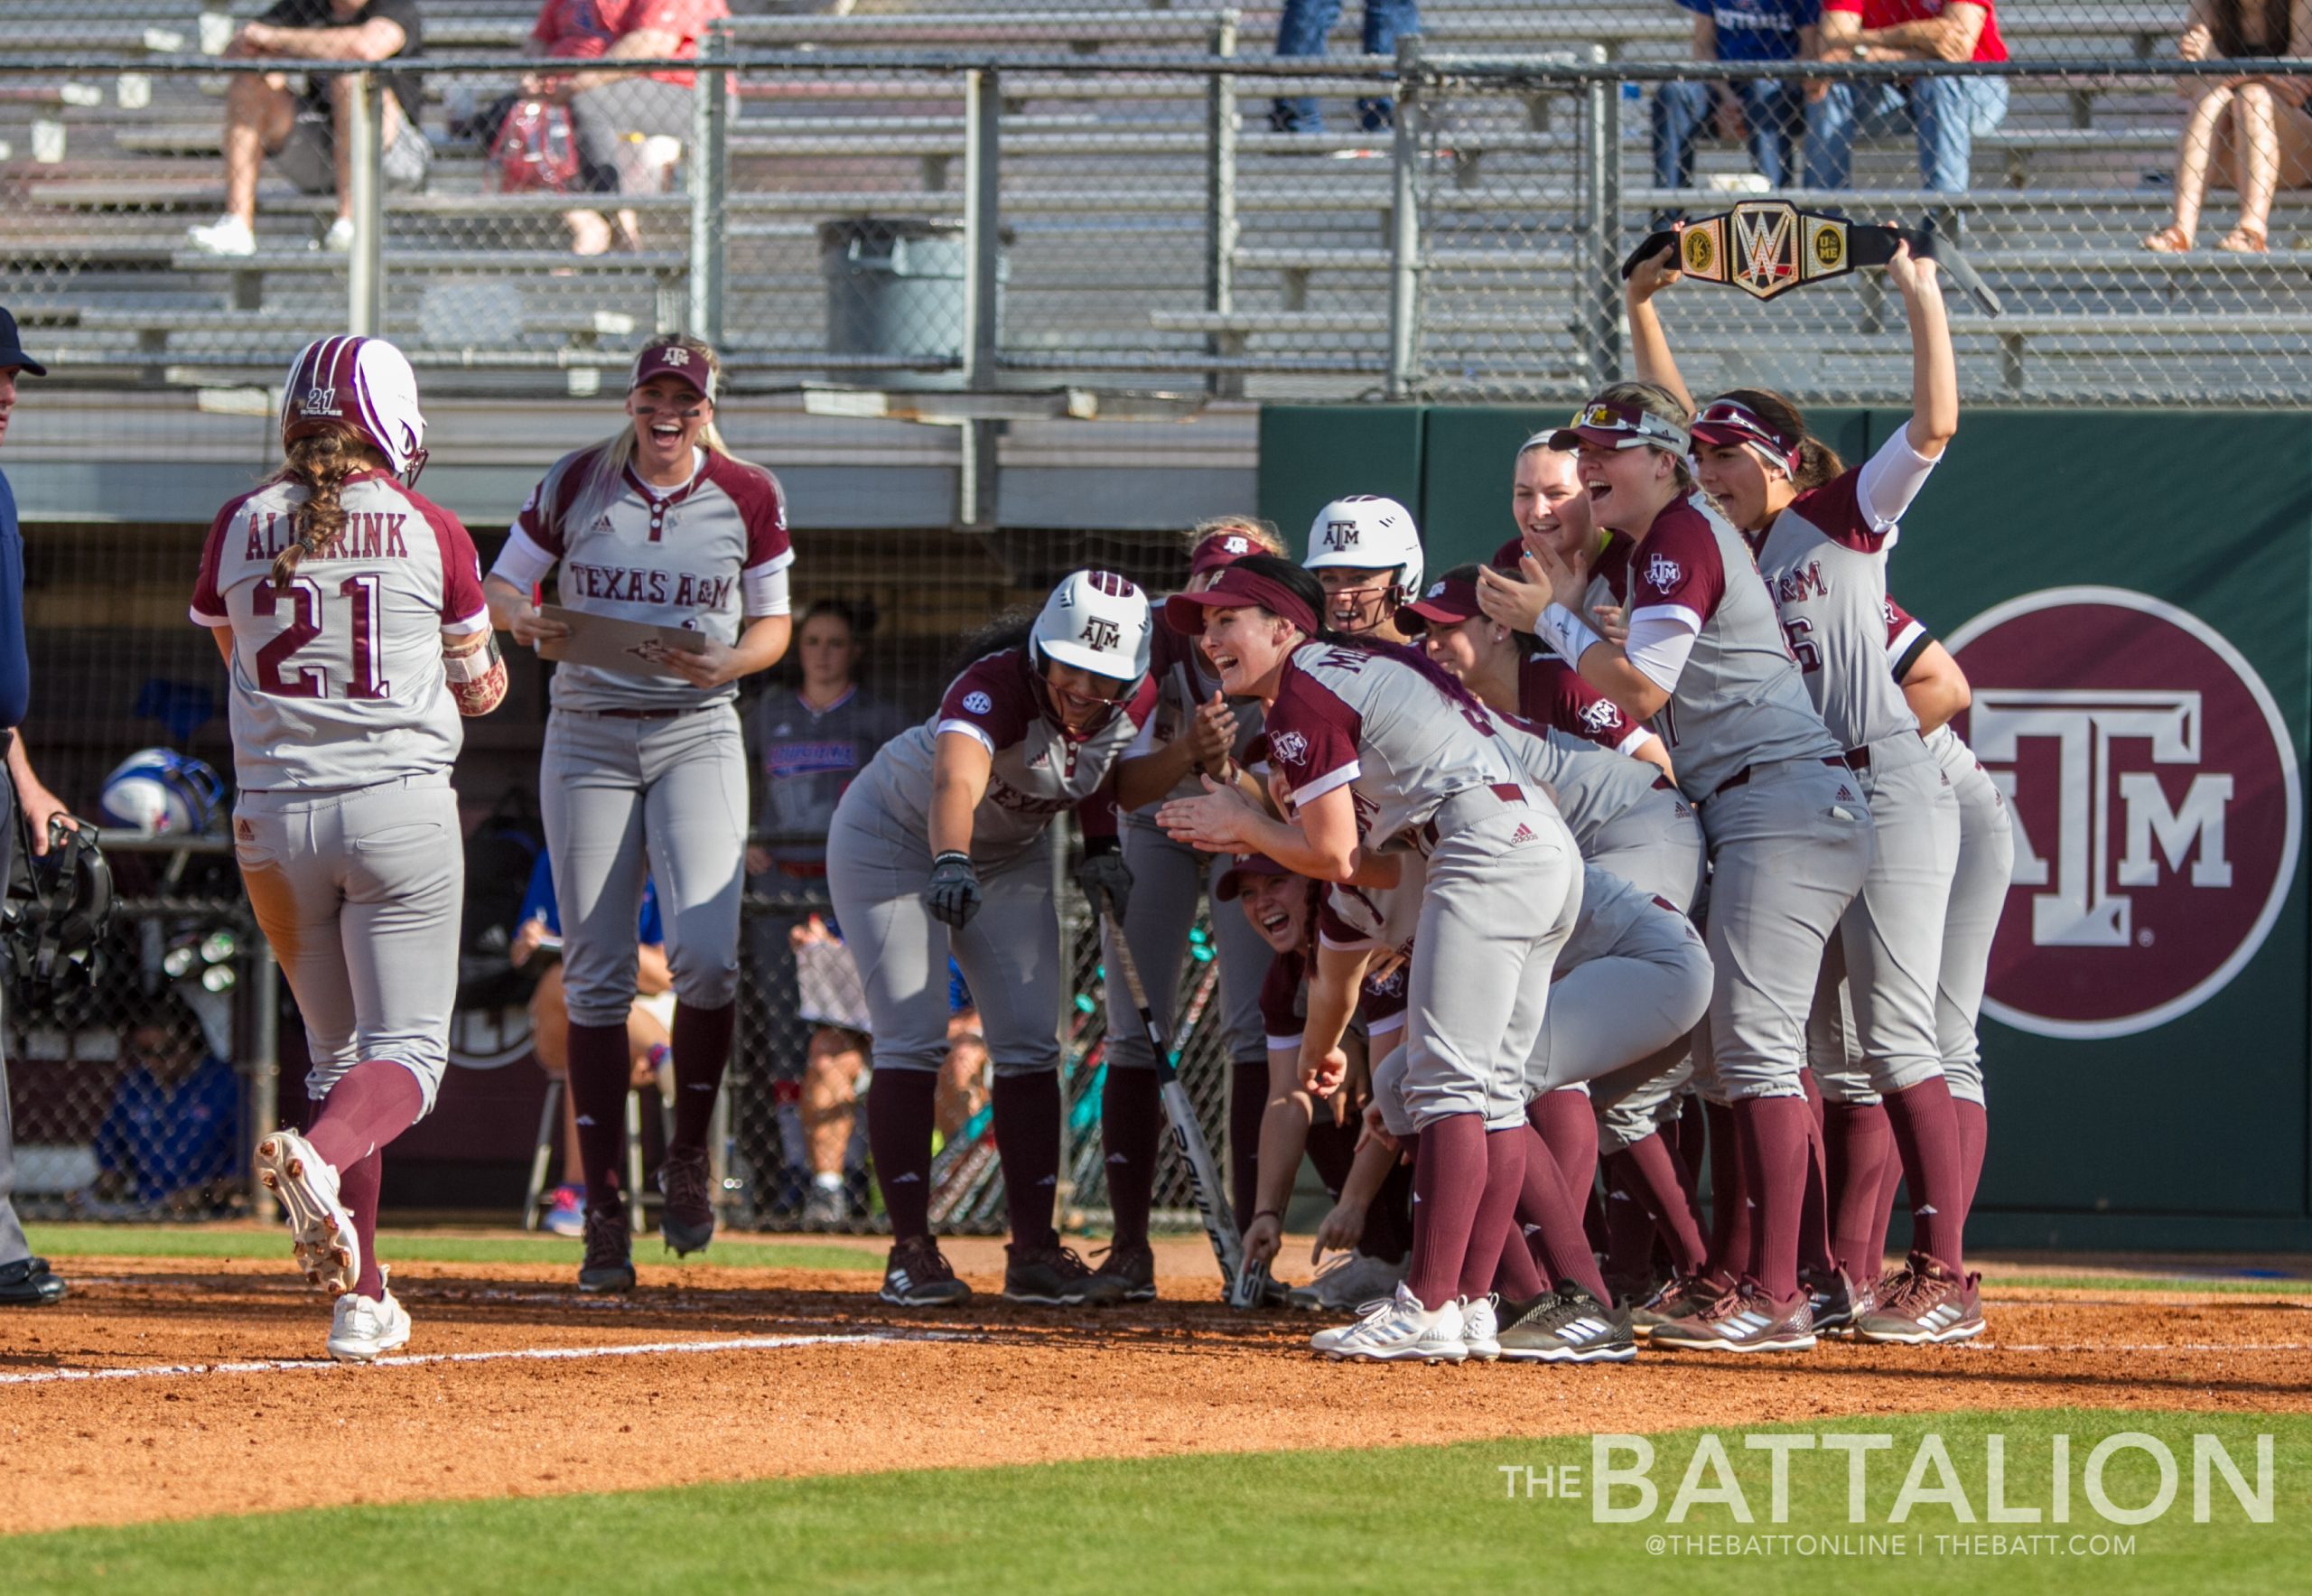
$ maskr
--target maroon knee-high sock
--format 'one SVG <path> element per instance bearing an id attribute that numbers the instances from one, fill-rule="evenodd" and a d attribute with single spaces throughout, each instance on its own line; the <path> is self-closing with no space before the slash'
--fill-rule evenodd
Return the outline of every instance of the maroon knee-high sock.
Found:
<path id="1" fill-rule="evenodd" d="M 1581 1225 L 1580 1210 L 1574 1206 L 1538 1134 L 1528 1128 L 1527 1134 L 1533 1138 L 1528 1146 L 1515 1215 L 1545 1281 L 1551 1284 L 1570 1280 L 1604 1300 L 1607 1289 Z"/>
<path id="2" fill-rule="evenodd" d="M 1499 1250 L 1492 1288 L 1507 1302 L 1529 1301 L 1550 1289 L 1550 1283 L 1543 1277 L 1522 1224 L 1513 1213 Z M 1528 1147 L 1528 1176 L 1539 1154 Z"/>
<path id="3" fill-rule="evenodd" d="M 1691 1191 L 1685 1187 L 1683 1165 L 1659 1134 L 1644 1138 L 1608 1160 L 1609 1169 L 1617 1166 L 1637 1207 L 1645 1213 L 1668 1249 L 1673 1268 L 1681 1275 L 1697 1274 L 1707 1266 L 1707 1257 Z"/>
<path id="4" fill-rule="evenodd" d="M 1799 1225 L 1807 1173 L 1807 1126 L 1812 1115 L 1803 1097 L 1746 1097 L 1734 1105 L 1737 1133 L 1740 1138 L 1745 1176 L 1756 1209 L 1752 1218 L 1752 1263 L 1745 1276 L 1749 1286 L 1779 1305 L 1798 1294 L 1796 1276 Z"/>
<path id="5" fill-rule="evenodd" d="M 1527 1118 L 1547 1151 L 1572 1203 L 1579 1209 L 1586 1209 L 1595 1185 L 1598 1141 L 1595 1115 L 1586 1095 L 1569 1091 L 1543 1093 L 1527 1105 Z"/>
<path id="6" fill-rule="evenodd" d="M 1805 1125 L 1807 1163 L 1801 1212 L 1797 1257 L 1800 1269 L 1820 1275 L 1828 1275 L 1835 1266 L 1831 1234 L 1832 1199 L 1823 1118 L 1824 1106 L 1821 1098 L 1810 1091 L 1808 1101 L 1810 1112 Z M 1804 1078 L 1813 1079 L 1810 1071 Z"/>
<path id="7" fill-rule="evenodd" d="M 735 1022 L 735 1003 L 711 1009 L 678 1002 L 670 1031 L 676 1087 L 673 1132 L 668 1143 L 668 1153 L 703 1151 L 706 1147 L 713 1111 L 729 1059 Z"/>
<path id="8" fill-rule="evenodd" d="M 1870 1250 L 1875 1237 L 1883 1239 L 1879 1199 L 1886 1164 L 1893 1153 L 1892 1135 L 1885 1109 L 1878 1104 L 1827 1104 L 1824 1126 L 1833 1251 L 1838 1265 L 1857 1283 L 1875 1279 L 1880 1269 L 1880 1257 Z"/>
<path id="9" fill-rule="evenodd" d="M 1354 1162 L 1356 1139 L 1361 1134 L 1361 1124 L 1337 1125 L 1331 1117 L 1328 1106 L 1319 1102 L 1307 1138 L 1306 1155 L 1328 1193 L 1337 1198 Z"/>
<path id="10" fill-rule="evenodd" d="M 1007 1217 L 1012 1242 L 1028 1248 L 1051 1245 L 1057 1238 L 1053 1218 L 1060 1153 L 1061 1100 L 1057 1070 L 1037 1070 L 1030 1074 L 995 1075 L 993 1103 L 998 1152 L 1005 1183 Z"/>
<path id="11" fill-rule="evenodd" d="M 879 1069 L 868 1089 L 867 1114 L 870 1153 L 895 1242 L 930 1235 L 928 1218 L 938 1074 L 932 1070 L 894 1069 Z"/>
<path id="12" fill-rule="evenodd" d="M 1503 1130 L 1487 1132 L 1485 1138 L 1486 1180 L 1459 1274 L 1458 1294 L 1472 1299 L 1490 1291 L 1505 1246 L 1520 1236 L 1514 1219 L 1528 1166 L 1528 1153 L 1535 1143 L 1529 1127 L 1520 1125 Z"/>
<path id="13" fill-rule="evenodd" d="M 1902 1162 L 1892 1149 L 1890 1127 L 1889 1134 L 1890 1149 L 1883 1161 L 1880 1182 L 1871 1203 L 1871 1227 L 1869 1244 L 1864 1252 L 1863 1263 L 1870 1271 L 1873 1281 L 1882 1277 L 1893 1209 L 1903 1179 Z"/>
<path id="14" fill-rule="evenodd" d="M 1700 1184 L 1708 1156 L 1709 1119 L 1706 1101 L 1697 1094 L 1688 1094 L 1683 1101 L 1678 1118 L 1663 1134 L 1674 1133 L 1674 1143 L 1685 1171 L 1684 1183 L 1695 1196 L 1698 1212 Z"/>
<path id="15" fill-rule="evenodd" d="M 316 1153 L 340 1173 L 378 1151 L 415 1123 L 424 1111 L 424 1092 L 415 1076 L 400 1063 L 389 1060 L 368 1060 L 359 1064 L 339 1079 L 322 1100 L 306 1134 Z"/>
<path id="16" fill-rule="evenodd" d="M 1987 1111 L 1985 1106 L 1953 1097 L 1953 1109 L 1957 1117 L 1961 1149 L 1962 1175 L 1965 1199 L 1962 1219 L 1972 1214 L 1987 1147 Z"/>
<path id="17" fill-rule="evenodd" d="M 1392 1265 L 1405 1260 L 1411 1246 L 1411 1202 L 1413 1172 L 1412 1167 L 1401 1162 L 1391 1168 L 1368 1208 L 1366 1223 L 1357 1249 L 1371 1257 Z"/>
<path id="18" fill-rule="evenodd" d="M 1911 1199 L 1914 1225 L 1913 1249 L 1925 1252 L 1955 1272 L 1962 1270 L 1962 1238 L 1967 1197 L 1963 1181 L 1959 1123 L 1945 1078 L 1937 1075 L 1903 1091 L 1886 1094 L 1885 1104 Z"/>
<path id="19" fill-rule="evenodd" d="M 625 1107 L 631 1073 L 626 1025 L 583 1025 L 572 1022 L 567 1032 L 567 1084 L 574 1111 L 590 1209 L 617 1207 L 623 1190 L 626 1146 Z"/>
<path id="20" fill-rule="evenodd" d="M 350 1212 L 359 1253 L 359 1272 L 353 1287 L 354 1293 L 381 1302 L 386 1287 L 381 1265 L 377 1257 L 375 1241 L 382 1169 L 382 1154 L 373 1151 L 339 1169 L 340 1199 Z"/>
<path id="21" fill-rule="evenodd" d="M 1729 1283 L 1739 1277 L 1748 1266 L 1752 1249 L 1752 1196 L 1746 1177 L 1743 1150 L 1732 1106 L 1705 1101 L 1709 1167 L 1711 1189 L 1709 1272 Z"/>
<path id="22" fill-rule="evenodd" d="M 1654 1219 L 1643 1199 L 1633 1189 L 1627 1153 L 1618 1152 L 1604 1155 L 1601 1165 L 1606 1186 L 1604 1206 L 1608 1240 L 1605 1271 L 1608 1283 L 1618 1290 L 1645 1279 L 1651 1273 L 1653 1251 L 1657 1239 Z"/>
<path id="23" fill-rule="evenodd" d="M 1478 1211 L 1485 1194 L 1490 1171 L 1483 1118 L 1476 1114 L 1458 1114 L 1432 1122 L 1421 1132 L 1414 1174 L 1413 1241 L 1406 1288 L 1427 1308 L 1433 1310 L 1456 1297 Z"/>
<path id="24" fill-rule="evenodd" d="M 1117 1069 L 1112 1064 L 1105 1072 L 1102 1093 L 1102 1128 L 1105 1175 L 1114 1218 L 1114 1245 L 1118 1247 L 1145 1245 L 1163 1121 L 1157 1072 L 1151 1069 Z"/>
<path id="25" fill-rule="evenodd" d="M 1254 1062 L 1239 1061 L 1232 1065 L 1230 1074 L 1229 1134 L 1230 1177 L 1235 1220 L 1240 1233 L 1248 1227 L 1257 1208 L 1258 1144 L 1268 1097 L 1268 1069 L 1264 1060 Z"/>

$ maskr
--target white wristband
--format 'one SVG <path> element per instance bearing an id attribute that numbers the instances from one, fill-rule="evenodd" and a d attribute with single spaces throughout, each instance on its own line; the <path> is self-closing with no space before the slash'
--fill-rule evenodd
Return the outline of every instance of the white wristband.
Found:
<path id="1" fill-rule="evenodd" d="M 1552 602 L 1538 618 L 1538 627 L 1541 633 L 1568 663 L 1578 667 L 1581 656 L 1591 647 L 1602 642 L 1603 639 L 1579 616 L 1560 603 Z"/>

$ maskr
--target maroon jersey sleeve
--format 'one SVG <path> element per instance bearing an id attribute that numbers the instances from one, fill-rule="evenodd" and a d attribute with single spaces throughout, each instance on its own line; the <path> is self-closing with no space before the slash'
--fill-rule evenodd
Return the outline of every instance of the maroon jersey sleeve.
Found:
<path id="1" fill-rule="evenodd" d="M 565 552 L 560 518 L 576 484 L 584 481 L 594 467 L 594 451 L 587 450 L 564 458 L 531 490 L 514 523 L 514 527 L 537 547 L 559 560 Z"/>
<path id="2" fill-rule="evenodd" d="M 1832 541 L 1845 547 L 1867 553 L 1876 553 L 1889 535 L 1874 528 L 1861 509 L 1859 494 L 1860 467 L 1851 468 L 1829 482 L 1798 495 L 1790 508 Z"/>
<path id="3" fill-rule="evenodd" d="M 1689 620 L 1697 631 L 1713 614 L 1725 592 L 1725 571 L 1718 540 L 1701 512 L 1683 502 L 1665 509 L 1656 519 L 1644 542 L 1628 555 L 1627 605 L 1631 621 L 1653 613 L 1665 613 Z"/>
<path id="4" fill-rule="evenodd" d="M 442 620 L 445 628 L 467 632 L 475 630 L 475 623 L 488 624 L 488 607 L 482 590 L 478 555 L 468 530 L 453 513 L 428 500 L 408 493 L 411 503 L 423 514 L 435 538 L 443 576 Z"/>
<path id="5" fill-rule="evenodd" d="M 951 685 L 942 703 L 936 729 L 939 733 L 956 730 L 976 737 L 993 751 L 1015 745 L 1023 740 L 1037 713 L 1026 677 L 1021 652 L 1015 648 L 984 657 L 965 669 Z"/>
<path id="6" fill-rule="evenodd" d="M 777 481 L 768 471 L 728 456 L 710 455 L 708 470 L 715 482 L 740 509 L 746 528 L 747 546 L 742 569 L 751 573 L 792 558 L 783 494 Z"/>
<path id="7" fill-rule="evenodd" d="M 239 511 L 255 494 L 250 492 L 231 499 L 220 509 L 204 542 L 189 616 L 195 625 L 213 627 L 229 624 L 230 620 L 219 583 L 224 540 Z"/>
<path id="8" fill-rule="evenodd" d="M 1288 665 L 1281 689 L 1264 721 L 1270 761 L 1287 777 L 1296 802 L 1306 801 L 1354 780 L 1361 772 L 1358 751 L 1362 719 L 1356 710 L 1304 671 Z"/>
<path id="9" fill-rule="evenodd" d="M 1386 1032 L 1401 1026 L 1407 1010 L 1408 966 L 1402 964 L 1384 976 L 1368 975 L 1360 987 L 1357 1013 L 1365 1021 L 1368 1032 Z"/>
<path id="10" fill-rule="evenodd" d="M 1259 1001 L 1264 1032 L 1272 1048 L 1295 1045 L 1305 1027 L 1305 1017 L 1299 1012 L 1305 973 L 1304 957 L 1292 951 L 1275 955 L 1263 981 Z"/>
<path id="11" fill-rule="evenodd" d="M 1570 664 L 1552 654 L 1538 653 L 1529 656 L 1520 667 L 1520 717 L 1540 723 L 1612 751 L 1622 751 L 1644 728 L 1635 724 L 1619 707 L 1595 689 Z"/>

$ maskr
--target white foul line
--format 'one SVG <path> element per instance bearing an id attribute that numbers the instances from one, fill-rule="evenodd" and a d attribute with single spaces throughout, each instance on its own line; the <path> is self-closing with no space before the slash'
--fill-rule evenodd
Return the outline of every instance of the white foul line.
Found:
<path id="1" fill-rule="evenodd" d="M 673 1341 L 593 1347 L 513 1349 L 448 1353 L 385 1356 L 373 1360 L 373 1367 L 411 1367 L 441 1363 L 462 1364 L 509 1360 L 566 1360 L 654 1355 L 770 1350 L 801 1348 L 890 1342 L 920 1338 L 881 1333 L 742 1337 L 712 1341 Z M 0 1375 L 0 1386 L 21 1386 L 71 1381 L 114 1380 L 306 1370 L 332 1370 L 345 1366 L 330 1359 L 266 1359 L 213 1364 L 171 1365 L 95 1369 L 61 1369 Z"/>
<path id="2" fill-rule="evenodd" d="M 2013 1343 L 2000 1341 L 1959 1343 L 1971 1350 L 2043 1353 L 2134 1352 L 2253 1352 L 2312 1350 L 2312 1343 L 2151 1343 L 2148 1344 L 2088 1343 L 2073 1345 Z"/>

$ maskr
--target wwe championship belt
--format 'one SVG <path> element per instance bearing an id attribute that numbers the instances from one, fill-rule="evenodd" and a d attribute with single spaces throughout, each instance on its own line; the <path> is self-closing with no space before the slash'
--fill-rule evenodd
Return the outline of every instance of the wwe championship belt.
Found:
<path id="1" fill-rule="evenodd" d="M 1915 257 L 1934 259 L 1987 315 L 1999 316 L 2001 303 L 1953 242 L 1934 230 L 1855 224 L 1841 217 L 1800 210 L 1785 201 L 1741 201 L 1727 213 L 1688 220 L 1681 229 L 1651 233 L 1625 261 L 1621 275 L 1627 280 L 1642 262 L 1675 243 L 1681 273 L 1704 282 L 1732 285 L 1764 301 L 1787 291 L 1889 262 L 1901 244 L 1908 243 Z"/>

